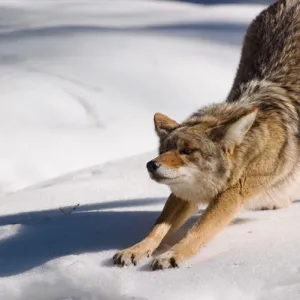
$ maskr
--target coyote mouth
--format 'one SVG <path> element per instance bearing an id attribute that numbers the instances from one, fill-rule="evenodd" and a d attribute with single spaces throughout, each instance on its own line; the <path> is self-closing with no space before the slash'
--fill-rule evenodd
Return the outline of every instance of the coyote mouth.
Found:
<path id="1" fill-rule="evenodd" d="M 149 174 L 151 179 L 152 179 L 158 182 L 165 180 L 171 179 L 169 178 L 161 175 L 150 173 Z"/>
<path id="2" fill-rule="evenodd" d="M 169 177 L 168 177 L 161 175 L 157 174 L 149 173 L 151 179 L 159 183 L 163 183 L 167 184 L 172 182 L 174 181 L 176 181 L 181 177 L 183 176 Z"/>

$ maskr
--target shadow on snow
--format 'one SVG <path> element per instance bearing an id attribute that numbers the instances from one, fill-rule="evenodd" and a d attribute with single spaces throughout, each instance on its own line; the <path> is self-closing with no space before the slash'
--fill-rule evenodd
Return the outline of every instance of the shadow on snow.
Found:
<path id="1" fill-rule="evenodd" d="M 124 248 L 139 241 L 147 232 L 160 212 L 156 211 L 105 211 L 105 209 L 120 207 L 120 208 L 159 203 L 163 203 L 166 199 L 133 199 L 126 201 L 114 201 L 106 203 L 79 206 L 73 213 L 66 215 L 58 209 L 53 210 L 37 211 L 6 216 L 0 216 L 0 226 L 15 224 L 20 224 L 22 225 L 16 234 L 0 241 L 0 277 L 18 274 L 56 258 L 67 255 L 88 252 L 95 252 L 107 250 Z M 102 211 L 92 211 L 97 209 Z"/>
<path id="2" fill-rule="evenodd" d="M 64 208 L 63 211 L 56 209 L 23 213 L 5 216 L 0 216 L 0 226 L 19 224 L 21 225 L 19 229 L 15 234 L 0 241 L 0 277 L 15 275 L 21 273 L 45 263 L 53 259 L 68 255 L 125 248 L 141 240 L 147 233 L 160 213 L 159 211 L 130 211 L 129 208 L 157 204 L 163 204 L 166 198 L 148 198 L 144 199 L 132 199 L 125 201 L 119 200 L 103 203 L 78 206 L 75 211 L 72 207 Z M 250 219 L 237 218 L 232 224 L 238 225 L 249 221 Z M 129 210 L 123 211 L 112 211 L 106 210 L 113 208 L 128 208 Z M 188 225 L 195 221 L 199 217 L 196 215 L 189 220 Z M 69 211 L 73 213 L 64 214 Z M 204 212 L 201 209 L 199 213 Z"/>

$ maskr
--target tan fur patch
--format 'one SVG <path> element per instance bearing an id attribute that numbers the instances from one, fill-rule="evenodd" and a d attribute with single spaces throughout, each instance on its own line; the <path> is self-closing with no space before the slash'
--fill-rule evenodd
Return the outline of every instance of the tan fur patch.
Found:
<path id="1" fill-rule="evenodd" d="M 175 151 L 170 151 L 168 152 L 163 154 L 157 157 L 155 160 L 165 167 L 174 168 L 179 168 L 184 165 L 184 162 L 181 157 L 180 154 Z"/>

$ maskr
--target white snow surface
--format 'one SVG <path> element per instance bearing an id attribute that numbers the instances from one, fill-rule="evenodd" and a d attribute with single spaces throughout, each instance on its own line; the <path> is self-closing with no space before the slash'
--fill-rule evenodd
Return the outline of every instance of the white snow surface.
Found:
<path id="1" fill-rule="evenodd" d="M 247 24 L 263 6 L 253 5 L 236 5 L 204 6 L 173 2 L 129 1 L 62 0 L 58 1 L 34 0 L 12 1 L 0 1 L 0 160 L 0 193 L 15 191 L 33 184 L 90 166 L 156 149 L 157 140 L 153 128 L 153 113 L 160 111 L 182 120 L 205 103 L 224 100 L 228 91 L 238 62 L 241 41 Z"/>
<path id="2" fill-rule="evenodd" d="M 150 260 L 146 260 L 136 267 L 118 268 L 112 265 L 111 259 L 116 250 L 130 246 L 145 236 L 161 209 L 169 192 L 167 188 L 149 180 L 144 164 L 156 155 L 157 139 L 154 133 L 152 119 L 155 111 L 161 111 L 180 121 L 205 104 L 224 100 L 232 82 L 239 58 L 241 44 L 247 24 L 266 6 L 259 4 L 235 4 L 221 3 L 206 5 L 167 1 L 25 0 L 0 1 L 0 166 L 0 300 L 117 300 L 121 299 L 204 300 L 300 300 L 300 202 L 296 200 L 289 208 L 276 211 L 241 212 L 233 223 L 180 269 L 152 272 L 149 267 Z"/>

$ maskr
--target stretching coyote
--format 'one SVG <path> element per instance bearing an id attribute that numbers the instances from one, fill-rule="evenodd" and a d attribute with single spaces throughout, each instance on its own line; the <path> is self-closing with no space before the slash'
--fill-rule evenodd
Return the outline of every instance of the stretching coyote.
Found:
<path id="1" fill-rule="evenodd" d="M 198 204 L 208 204 L 207 208 L 200 218 L 171 249 L 155 258 L 152 264 L 153 270 L 177 267 L 188 258 L 192 256 L 230 222 L 243 207 L 253 209 L 276 209 L 286 207 L 291 203 L 300 180 L 300 0 L 282 0 L 273 4 L 258 15 L 248 28 L 244 41 L 240 63 L 232 88 L 225 102 L 202 108 L 181 124 L 159 113 L 154 116 L 155 129 L 160 139 L 159 156 L 147 163 L 147 168 L 152 179 L 169 186 L 171 193 L 161 214 L 147 237 L 136 245 L 117 253 L 114 257 L 114 263 L 121 266 L 135 264 L 143 258 L 152 254 L 165 236 L 177 231 L 196 210 Z"/>

